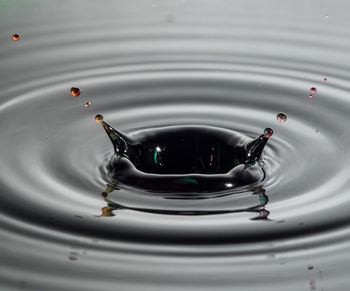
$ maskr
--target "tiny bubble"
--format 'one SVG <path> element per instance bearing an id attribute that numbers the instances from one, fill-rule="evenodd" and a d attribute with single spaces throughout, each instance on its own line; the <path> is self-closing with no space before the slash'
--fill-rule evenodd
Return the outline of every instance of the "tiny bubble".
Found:
<path id="1" fill-rule="evenodd" d="M 310 88 L 310 93 L 312 94 L 316 94 L 317 93 L 317 89 L 315 87 L 311 87 L 313 88 Z"/>
<path id="2" fill-rule="evenodd" d="M 95 121 L 99 123 L 102 123 L 103 119 L 103 116 L 101 114 L 97 114 L 95 117 Z"/>
<path id="3" fill-rule="evenodd" d="M 14 34 L 12 37 L 13 40 L 15 41 L 19 41 L 20 39 L 20 35 L 18 34 Z"/>
<path id="4" fill-rule="evenodd" d="M 74 87 L 73 86 L 70 90 L 71 95 L 74 97 L 78 97 L 81 93 L 81 92 L 80 88 Z"/>
<path id="5" fill-rule="evenodd" d="M 87 107 L 88 107 L 92 104 L 90 102 L 86 102 L 84 106 Z"/>
<path id="6" fill-rule="evenodd" d="M 282 123 L 286 122 L 287 118 L 286 114 L 281 112 L 282 113 L 278 113 L 277 116 L 277 121 L 281 123 Z"/>

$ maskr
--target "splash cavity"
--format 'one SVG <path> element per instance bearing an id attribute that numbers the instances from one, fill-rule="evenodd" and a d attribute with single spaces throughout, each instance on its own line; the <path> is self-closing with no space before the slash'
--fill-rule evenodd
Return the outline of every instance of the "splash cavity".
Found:
<path id="1" fill-rule="evenodd" d="M 102 115 L 96 115 L 95 120 L 103 126 L 112 143 L 115 152 L 108 168 L 109 176 L 114 183 L 120 183 L 135 187 L 153 191 L 172 192 L 210 192 L 224 190 L 230 188 L 258 183 L 264 179 L 265 175 L 260 159 L 264 148 L 273 133 L 272 129 L 266 128 L 263 134 L 254 140 L 243 135 L 227 129 L 205 126 L 170 126 L 140 131 L 132 136 L 128 136 L 110 125 L 104 121 Z"/>

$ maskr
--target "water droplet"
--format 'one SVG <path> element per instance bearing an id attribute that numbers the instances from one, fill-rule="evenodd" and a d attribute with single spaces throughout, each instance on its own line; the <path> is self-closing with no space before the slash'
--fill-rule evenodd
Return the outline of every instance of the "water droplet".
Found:
<path id="1" fill-rule="evenodd" d="M 90 102 L 86 102 L 84 106 L 87 107 L 88 107 L 92 104 Z"/>
<path id="2" fill-rule="evenodd" d="M 273 130 L 270 128 L 265 128 L 264 133 L 265 137 L 269 138 L 270 137 L 273 135 Z"/>
<path id="3" fill-rule="evenodd" d="M 12 37 L 13 40 L 16 41 L 20 40 L 20 35 L 18 34 L 14 34 Z"/>
<path id="4" fill-rule="evenodd" d="M 74 87 L 73 86 L 70 90 L 71 95 L 74 97 L 78 97 L 81 93 L 81 92 L 80 88 Z"/>
<path id="5" fill-rule="evenodd" d="M 310 99 L 314 97 L 313 96 L 311 93 L 309 96 Z"/>
<path id="6" fill-rule="evenodd" d="M 325 76 L 323 80 L 325 82 L 327 82 L 327 78 Z"/>
<path id="7" fill-rule="evenodd" d="M 309 265 L 308 268 L 308 270 L 311 270 L 315 268 L 311 265 Z"/>
<path id="8" fill-rule="evenodd" d="M 327 14 L 323 17 L 326 19 L 330 18 L 329 17 L 329 15 Z"/>
<path id="9" fill-rule="evenodd" d="M 317 89 L 315 87 L 311 87 L 313 88 L 310 88 L 310 93 L 312 94 L 316 94 L 317 93 Z"/>
<path id="10" fill-rule="evenodd" d="M 99 123 L 102 123 L 103 119 L 103 116 L 101 114 L 97 114 L 95 117 L 95 121 Z"/>
<path id="11" fill-rule="evenodd" d="M 68 258 L 70 259 L 68 260 L 74 261 L 78 260 L 78 255 L 80 255 L 76 252 L 72 252 L 74 251 L 70 252 Z"/>
<path id="12" fill-rule="evenodd" d="M 278 113 L 277 116 L 277 121 L 281 123 L 285 122 L 287 119 L 287 118 L 286 114 L 281 112 L 282 113 Z"/>

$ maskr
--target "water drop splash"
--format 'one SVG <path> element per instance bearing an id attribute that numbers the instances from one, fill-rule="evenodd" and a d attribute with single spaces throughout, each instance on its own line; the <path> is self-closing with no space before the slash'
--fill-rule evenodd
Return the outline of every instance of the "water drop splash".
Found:
<path id="1" fill-rule="evenodd" d="M 310 88 L 310 93 L 312 94 L 316 94 L 317 93 L 317 89 L 315 87 L 311 87 L 313 88 Z"/>
<path id="2" fill-rule="evenodd" d="M 277 121 L 281 123 L 282 123 L 286 122 L 287 118 L 286 114 L 281 112 L 282 113 L 278 113 L 276 119 L 277 117 Z"/>
<path id="3" fill-rule="evenodd" d="M 123 184 L 142 189 L 176 193 L 181 192 L 190 192 L 194 193 L 218 191 L 225 191 L 230 188 L 261 182 L 265 176 L 260 159 L 267 141 L 273 135 L 273 130 L 269 128 L 265 129 L 263 134 L 254 140 L 247 142 L 243 136 L 230 130 L 203 126 L 173 126 L 141 131 L 135 136 L 129 136 L 105 122 L 102 115 L 96 115 L 95 120 L 101 124 L 112 142 L 115 153 L 108 167 L 109 176 L 112 184 Z"/>
<path id="4" fill-rule="evenodd" d="M 273 130 L 270 128 L 266 128 L 261 136 L 255 140 L 251 142 L 246 145 L 246 158 L 244 170 L 255 165 L 258 161 L 268 140 L 273 134 Z"/>
<path id="5" fill-rule="evenodd" d="M 70 94 L 74 97 L 78 97 L 81 93 L 81 89 L 76 87 L 72 87 L 70 90 Z"/>
<path id="6" fill-rule="evenodd" d="M 14 34 L 12 37 L 13 40 L 15 41 L 19 41 L 20 39 L 20 35 L 18 34 Z"/>
<path id="7" fill-rule="evenodd" d="M 90 102 L 87 102 L 83 105 L 87 108 L 88 107 L 90 107 L 91 103 Z"/>

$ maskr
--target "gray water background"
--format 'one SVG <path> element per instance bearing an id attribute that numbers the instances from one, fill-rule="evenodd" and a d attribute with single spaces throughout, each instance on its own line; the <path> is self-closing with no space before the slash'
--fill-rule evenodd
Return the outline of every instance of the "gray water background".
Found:
<path id="1" fill-rule="evenodd" d="M 350 33 L 347 1 L 188 1 L 11 1 L 0 2 L 0 290 L 237 290 L 241 291 L 256 290 L 320 290 L 347 291 L 349 283 L 349 198 L 349 127 Z M 105 167 L 113 152 L 110 142 L 93 118 L 101 112 L 107 121 L 129 134 L 144 129 L 160 126 L 188 124 L 208 125 L 232 129 L 252 137 L 258 136 L 266 126 L 273 128 L 275 133 L 269 142 L 264 159 L 267 177 L 264 186 L 270 202 L 263 208 L 270 212 L 267 220 L 252 220 L 258 213 L 246 212 L 196 216 L 167 215 L 127 210 L 115 211 L 114 217 L 99 217 L 106 204 L 100 194 L 108 183 Z M 145 209 L 214 210 L 238 210 L 259 204 L 257 196 L 247 192 L 201 200 L 171 199 L 151 193 L 123 189 L 110 193 L 110 198 L 126 205 Z M 80 87 L 83 93 L 76 99 L 68 92 L 72 86 Z M 287 123 L 279 124 L 275 116 L 284 111 L 288 118 Z M 309 89 L 314 86 L 319 90 L 312 99 L 308 98 Z M 22 35 L 19 42 L 11 40 L 14 33 Z M 86 101 L 92 102 L 89 108 L 83 107 Z"/>

